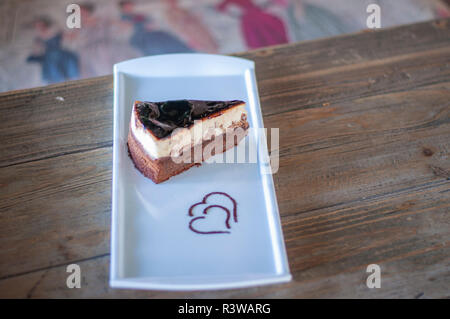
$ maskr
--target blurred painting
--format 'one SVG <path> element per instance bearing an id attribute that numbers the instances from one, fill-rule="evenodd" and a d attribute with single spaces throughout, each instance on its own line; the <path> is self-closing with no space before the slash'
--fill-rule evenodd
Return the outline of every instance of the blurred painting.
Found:
<path id="1" fill-rule="evenodd" d="M 224 54 L 301 41 L 334 36 L 366 29 L 366 7 L 372 0 L 156 0 L 114 0 L 80 1 L 81 28 L 70 29 L 66 24 L 66 6 L 74 2 L 66 0 L 2 0 L 0 4 L 1 15 L 0 28 L 0 91 L 5 91 L 49 84 L 63 81 L 111 74 L 114 63 L 137 57 L 171 53 L 186 53 L 199 52 Z M 382 27 L 416 22 L 449 16 L 449 10 L 444 1 L 410 0 L 377 0 L 378 4 L 383 8 Z"/>

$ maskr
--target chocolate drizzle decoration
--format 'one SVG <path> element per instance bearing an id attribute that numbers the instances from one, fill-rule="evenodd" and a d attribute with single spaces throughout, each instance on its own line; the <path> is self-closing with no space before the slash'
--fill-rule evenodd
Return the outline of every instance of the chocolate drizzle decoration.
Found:
<path id="1" fill-rule="evenodd" d="M 207 117 L 216 112 L 227 109 L 235 105 L 243 103 L 241 100 L 223 101 L 212 101 L 190 100 L 170 100 L 172 101 L 158 102 L 137 102 L 136 107 L 139 120 L 143 123 L 144 127 L 152 131 L 155 136 L 159 138 L 163 138 L 169 135 L 177 128 L 184 128 L 189 127 L 194 124 L 194 121 Z"/>
<path id="2" fill-rule="evenodd" d="M 231 217 L 235 224 L 238 222 L 237 209 L 237 203 L 233 197 L 226 193 L 222 192 L 211 192 L 203 197 L 202 201 L 198 202 L 194 204 L 190 207 L 188 212 L 188 216 L 193 217 L 189 223 L 188 228 L 192 231 L 198 234 L 229 234 L 231 229 L 230 221 Z M 223 210 L 226 214 L 225 226 L 227 230 L 221 230 L 201 231 L 195 228 L 194 223 L 199 220 L 205 219 L 208 212 L 212 208 L 219 208 Z M 207 199 L 212 195 L 219 195 L 223 196 L 227 198 L 232 202 L 233 206 L 232 212 L 226 207 L 221 205 L 215 204 L 209 205 L 202 210 L 202 216 L 195 217 L 193 211 L 197 206 L 207 204 Z"/>

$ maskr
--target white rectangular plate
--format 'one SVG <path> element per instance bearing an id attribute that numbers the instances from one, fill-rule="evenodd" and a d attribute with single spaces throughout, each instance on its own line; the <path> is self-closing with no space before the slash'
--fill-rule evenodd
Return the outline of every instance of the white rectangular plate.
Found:
<path id="1" fill-rule="evenodd" d="M 111 287 L 177 290 L 222 289 L 285 282 L 291 280 L 282 234 L 272 175 L 262 173 L 263 162 L 258 159 L 258 163 L 228 164 L 212 163 L 193 168 L 160 184 L 155 184 L 137 171 L 128 155 L 127 146 L 127 137 L 133 100 L 161 101 L 179 99 L 222 100 L 246 100 L 250 127 L 262 128 L 263 124 L 254 71 L 254 63 L 248 60 L 224 56 L 201 54 L 172 54 L 141 58 L 120 63 L 114 66 L 114 126 L 112 220 L 110 282 Z M 238 221 L 230 220 L 230 229 L 225 227 L 226 211 L 213 207 L 204 220 L 196 222 L 194 227 L 203 231 L 226 230 L 230 233 L 208 234 L 199 234 L 190 230 L 189 225 L 196 216 L 188 216 L 189 208 L 211 192 L 224 192 L 235 198 Z M 215 204 L 214 199 L 225 205 L 232 204 L 219 195 L 207 199 L 208 204 Z"/>

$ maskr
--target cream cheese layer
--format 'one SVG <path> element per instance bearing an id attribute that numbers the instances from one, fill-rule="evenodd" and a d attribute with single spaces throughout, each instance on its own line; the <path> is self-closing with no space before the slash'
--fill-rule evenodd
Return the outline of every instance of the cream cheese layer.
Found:
<path id="1" fill-rule="evenodd" d="M 149 156 L 154 159 L 165 157 L 174 156 L 173 150 L 180 150 L 188 146 L 192 146 L 202 142 L 203 139 L 209 139 L 215 136 L 226 133 L 226 129 L 241 121 L 243 113 L 247 116 L 244 102 L 221 112 L 222 114 L 218 116 L 195 121 L 189 128 L 179 128 L 173 131 L 171 135 L 164 138 L 158 139 L 136 118 L 135 105 L 133 108 L 130 124 L 131 129 L 134 136 Z"/>

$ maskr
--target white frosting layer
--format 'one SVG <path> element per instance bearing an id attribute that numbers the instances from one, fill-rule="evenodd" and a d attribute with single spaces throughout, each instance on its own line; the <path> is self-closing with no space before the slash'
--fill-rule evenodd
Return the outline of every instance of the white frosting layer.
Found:
<path id="1" fill-rule="evenodd" d="M 191 127 L 187 128 L 180 128 L 175 130 L 172 135 L 165 138 L 159 139 L 155 138 L 140 122 L 135 120 L 135 109 L 133 108 L 130 124 L 131 129 L 134 136 L 140 143 L 148 155 L 154 159 L 174 155 L 172 149 L 180 150 L 188 145 L 192 146 L 201 142 L 203 138 L 208 139 L 215 135 L 216 136 L 225 133 L 225 130 L 242 119 L 242 114 L 247 115 L 245 108 L 245 103 L 244 103 L 226 110 L 219 116 L 209 119 L 195 121 Z"/>

